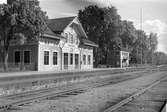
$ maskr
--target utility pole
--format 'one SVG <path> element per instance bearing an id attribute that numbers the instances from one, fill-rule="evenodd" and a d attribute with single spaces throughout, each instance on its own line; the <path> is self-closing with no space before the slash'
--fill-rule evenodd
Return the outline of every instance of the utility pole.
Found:
<path id="1" fill-rule="evenodd" d="M 140 34 L 142 43 L 141 48 L 141 64 L 143 64 L 143 60 L 142 62 L 143 58 L 143 47 L 142 49 L 143 45 L 143 41 L 142 28 L 142 7 L 140 10 L 140 27 L 141 33 Z"/>

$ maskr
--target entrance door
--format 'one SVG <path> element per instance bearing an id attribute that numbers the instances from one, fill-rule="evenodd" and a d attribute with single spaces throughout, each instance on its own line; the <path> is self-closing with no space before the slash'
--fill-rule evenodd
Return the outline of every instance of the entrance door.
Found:
<path id="1" fill-rule="evenodd" d="M 64 69 L 68 69 L 68 53 L 64 53 Z"/>
<path id="2" fill-rule="evenodd" d="M 79 67 L 79 54 L 75 54 L 75 69 L 78 69 Z"/>

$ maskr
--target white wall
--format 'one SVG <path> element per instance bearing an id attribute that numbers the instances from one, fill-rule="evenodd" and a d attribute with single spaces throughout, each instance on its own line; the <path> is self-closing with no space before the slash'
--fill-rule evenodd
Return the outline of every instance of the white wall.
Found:
<path id="1" fill-rule="evenodd" d="M 39 42 L 38 51 L 38 71 L 51 71 L 60 70 L 60 64 L 61 66 L 60 58 L 61 54 L 60 56 L 60 47 L 59 49 L 58 45 L 48 44 L 42 43 L 44 42 Z M 49 51 L 49 65 L 44 65 L 44 51 Z M 58 63 L 57 65 L 53 65 L 53 52 L 57 52 L 58 54 Z"/>
<path id="2" fill-rule="evenodd" d="M 81 65 L 81 69 L 92 69 L 93 67 L 93 49 L 83 49 L 82 47 L 81 54 L 81 58 L 82 64 Z M 91 57 L 91 62 L 92 63 L 88 64 L 88 55 L 92 56 Z M 83 57 L 83 55 L 86 55 L 86 64 L 84 64 Z"/>

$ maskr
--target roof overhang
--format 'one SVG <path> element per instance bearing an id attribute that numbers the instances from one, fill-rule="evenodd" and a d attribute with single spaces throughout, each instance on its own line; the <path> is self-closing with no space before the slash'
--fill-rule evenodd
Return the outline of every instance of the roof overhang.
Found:
<path id="1" fill-rule="evenodd" d="M 100 47 L 98 45 L 91 41 L 86 39 L 82 39 L 82 44 L 87 46 L 96 47 Z"/>
<path id="2" fill-rule="evenodd" d="M 94 47 L 98 47 L 98 45 L 96 44 L 85 43 L 83 44 L 89 46 Z"/>
<path id="3" fill-rule="evenodd" d="M 65 37 L 64 37 L 60 35 L 54 35 L 46 34 L 47 33 L 43 34 L 43 37 L 49 38 L 57 40 L 65 40 Z"/>

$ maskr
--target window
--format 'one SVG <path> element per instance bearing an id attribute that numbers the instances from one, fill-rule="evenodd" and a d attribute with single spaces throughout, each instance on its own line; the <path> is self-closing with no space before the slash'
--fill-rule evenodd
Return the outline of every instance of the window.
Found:
<path id="1" fill-rule="evenodd" d="M 73 37 L 73 36 L 74 35 L 70 34 L 71 40 L 72 45 L 74 40 Z"/>
<path id="2" fill-rule="evenodd" d="M 57 65 L 58 63 L 58 53 L 57 52 L 53 52 L 53 65 Z"/>
<path id="3" fill-rule="evenodd" d="M 73 54 L 70 54 L 70 63 L 72 66 L 73 62 Z"/>
<path id="4" fill-rule="evenodd" d="M 91 62 L 91 57 L 92 56 L 88 55 L 88 63 L 90 66 Z"/>
<path id="5" fill-rule="evenodd" d="M 83 62 L 85 66 L 86 64 L 86 55 L 83 55 Z"/>
<path id="6" fill-rule="evenodd" d="M 19 64 L 21 61 L 21 55 L 20 51 L 15 51 L 15 55 L 14 53 L 15 59 L 15 64 Z"/>
<path id="7" fill-rule="evenodd" d="M 78 65 L 79 63 L 79 54 L 75 54 L 75 65 Z"/>
<path id="8" fill-rule="evenodd" d="M 26 64 L 30 64 L 30 51 L 24 51 L 24 63 Z"/>
<path id="9" fill-rule="evenodd" d="M 68 34 L 66 33 L 65 32 L 66 42 L 68 42 Z"/>
<path id="10" fill-rule="evenodd" d="M 68 65 L 68 53 L 64 53 L 64 65 Z"/>
<path id="11" fill-rule="evenodd" d="M 68 41 L 70 44 L 71 40 L 71 36 L 69 32 L 68 34 Z"/>
<path id="12" fill-rule="evenodd" d="M 44 51 L 44 65 L 49 65 L 49 51 Z"/>
<path id="13" fill-rule="evenodd" d="M 68 38 L 68 34 L 66 33 L 65 32 L 65 37 Z"/>
<path id="14" fill-rule="evenodd" d="M 79 41 L 76 37 L 76 40 L 75 41 L 77 45 L 79 43 Z"/>

